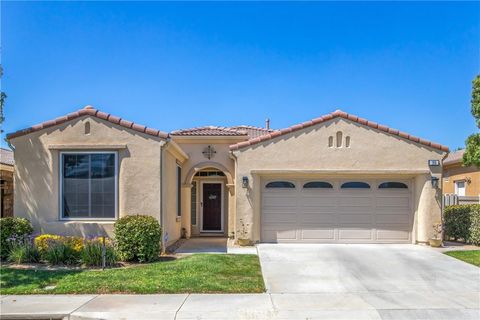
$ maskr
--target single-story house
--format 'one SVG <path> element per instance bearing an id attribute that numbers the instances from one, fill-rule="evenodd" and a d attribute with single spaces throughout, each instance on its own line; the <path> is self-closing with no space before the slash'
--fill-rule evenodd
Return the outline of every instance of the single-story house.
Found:
<path id="1" fill-rule="evenodd" d="M 465 149 L 462 149 L 449 153 L 443 161 L 443 192 L 448 198 L 451 195 L 455 195 L 454 202 L 456 204 L 468 204 L 479 203 L 480 199 L 480 168 L 473 166 L 464 166 L 462 162 L 463 156 Z"/>
<path id="2" fill-rule="evenodd" d="M 446 147 L 338 110 L 315 119 L 279 130 L 249 126 L 225 127 L 206 126 L 167 133 L 132 122 L 87 106 L 75 112 L 7 135 L 14 148 L 15 166 L 15 215 L 29 218 L 37 232 L 90 236 L 112 234 L 115 220 L 125 215 L 142 214 L 155 216 L 163 226 L 165 246 L 182 237 L 220 235 L 260 242 L 357 243 L 407 243 L 426 242 L 431 234 L 433 224 L 441 221 L 441 190 L 442 160 L 448 151 Z"/>

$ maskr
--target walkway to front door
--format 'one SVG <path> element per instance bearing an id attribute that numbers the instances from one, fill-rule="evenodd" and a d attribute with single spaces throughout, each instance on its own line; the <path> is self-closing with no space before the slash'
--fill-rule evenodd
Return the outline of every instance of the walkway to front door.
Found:
<path id="1" fill-rule="evenodd" d="M 220 182 L 202 182 L 202 201 L 201 205 L 202 209 L 202 213 L 201 232 L 223 232 L 223 184 Z"/>
<path id="2" fill-rule="evenodd" d="M 179 254 L 181 255 L 185 254 L 208 253 L 217 253 L 240 254 L 258 254 L 255 246 L 247 247 L 241 247 L 234 245 L 232 238 L 230 240 L 224 237 L 211 237 L 199 237 L 183 240 L 181 245 L 177 250 L 176 248 L 175 254 Z"/>

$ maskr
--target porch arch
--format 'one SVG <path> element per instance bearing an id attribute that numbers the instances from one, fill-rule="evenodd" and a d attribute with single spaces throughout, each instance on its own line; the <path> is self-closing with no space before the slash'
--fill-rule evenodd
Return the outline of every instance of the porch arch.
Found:
<path id="1" fill-rule="evenodd" d="M 219 170 L 223 172 L 227 178 L 227 182 L 230 186 L 234 184 L 233 178 L 231 174 L 225 166 L 216 162 L 208 161 L 204 161 L 206 162 L 202 162 L 195 165 L 189 170 L 184 182 L 187 185 L 191 184 L 194 176 L 198 172 L 204 169 L 209 168 L 214 168 Z"/>

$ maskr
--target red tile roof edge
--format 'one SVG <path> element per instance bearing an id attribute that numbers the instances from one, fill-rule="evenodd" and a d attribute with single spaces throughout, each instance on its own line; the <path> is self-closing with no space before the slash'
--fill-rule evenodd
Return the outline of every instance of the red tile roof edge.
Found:
<path id="1" fill-rule="evenodd" d="M 255 126 L 251 125 L 235 125 L 237 126 L 232 126 L 228 127 L 229 129 L 236 130 L 242 130 L 237 128 L 250 129 L 257 130 L 267 132 L 272 132 L 276 130 L 272 129 L 269 129 Z"/>
<path id="2" fill-rule="evenodd" d="M 227 127 L 213 126 L 199 126 L 201 127 L 196 127 L 185 129 L 181 129 L 170 132 L 170 135 L 175 136 L 203 136 L 202 134 L 195 134 L 195 132 L 204 130 L 208 131 L 209 130 L 214 130 L 223 131 L 230 134 L 228 136 L 246 136 L 247 134 L 248 133 L 238 130 L 232 129 Z M 214 134 L 213 136 L 226 136 L 228 135 L 216 135 Z M 212 136 L 211 134 L 207 134 L 209 135 L 204 135 L 207 136 Z"/>
<path id="3" fill-rule="evenodd" d="M 445 146 L 419 138 L 395 129 L 390 128 L 387 126 L 376 123 L 345 112 L 337 109 L 336 111 L 314 119 L 279 130 L 273 132 L 250 140 L 231 145 L 229 149 L 233 151 L 267 141 L 277 137 L 313 126 L 317 124 L 322 123 L 335 118 L 342 118 L 388 133 L 399 136 L 405 139 L 439 150 L 448 152 L 449 148 Z"/>
<path id="4" fill-rule="evenodd" d="M 12 133 L 7 134 L 7 139 L 11 139 L 38 131 L 44 129 L 55 126 L 80 117 L 89 115 L 135 131 L 147 134 L 148 135 L 165 139 L 169 137 L 168 133 L 141 125 L 101 111 L 96 109 L 91 106 L 87 106 L 77 111 L 55 119 L 46 121 L 28 128 L 23 129 Z"/>
<path id="5" fill-rule="evenodd" d="M 465 151 L 465 149 L 461 149 L 449 153 L 442 163 L 444 166 L 449 165 L 462 163 L 463 161 L 463 155 Z"/>

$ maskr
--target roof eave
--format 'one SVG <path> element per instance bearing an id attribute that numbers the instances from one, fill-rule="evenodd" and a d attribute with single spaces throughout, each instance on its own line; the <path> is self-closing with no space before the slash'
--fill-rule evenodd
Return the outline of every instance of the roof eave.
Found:
<path id="1" fill-rule="evenodd" d="M 147 135 L 157 137 L 162 139 L 166 139 L 169 137 L 168 133 L 152 128 L 141 125 L 101 111 L 89 106 L 84 107 L 84 108 L 55 119 L 46 121 L 28 128 L 20 130 L 7 134 L 7 140 L 9 140 L 35 132 L 60 125 L 66 122 L 85 116 L 92 116 L 137 132 L 143 133 Z"/>
<path id="2" fill-rule="evenodd" d="M 349 114 L 340 110 L 337 110 L 332 113 L 327 114 L 318 118 L 291 126 L 247 141 L 238 143 L 230 146 L 230 150 L 234 151 L 249 147 L 268 140 L 307 128 L 336 118 L 343 118 L 369 127 L 378 130 L 418 143 L 431 148 L 440 150 L 447 153 L 449 151 L 448 147 L 416 137 L 404 132 L 394 129 L 388 127 L 359 117 L 358 116 Z"/>

